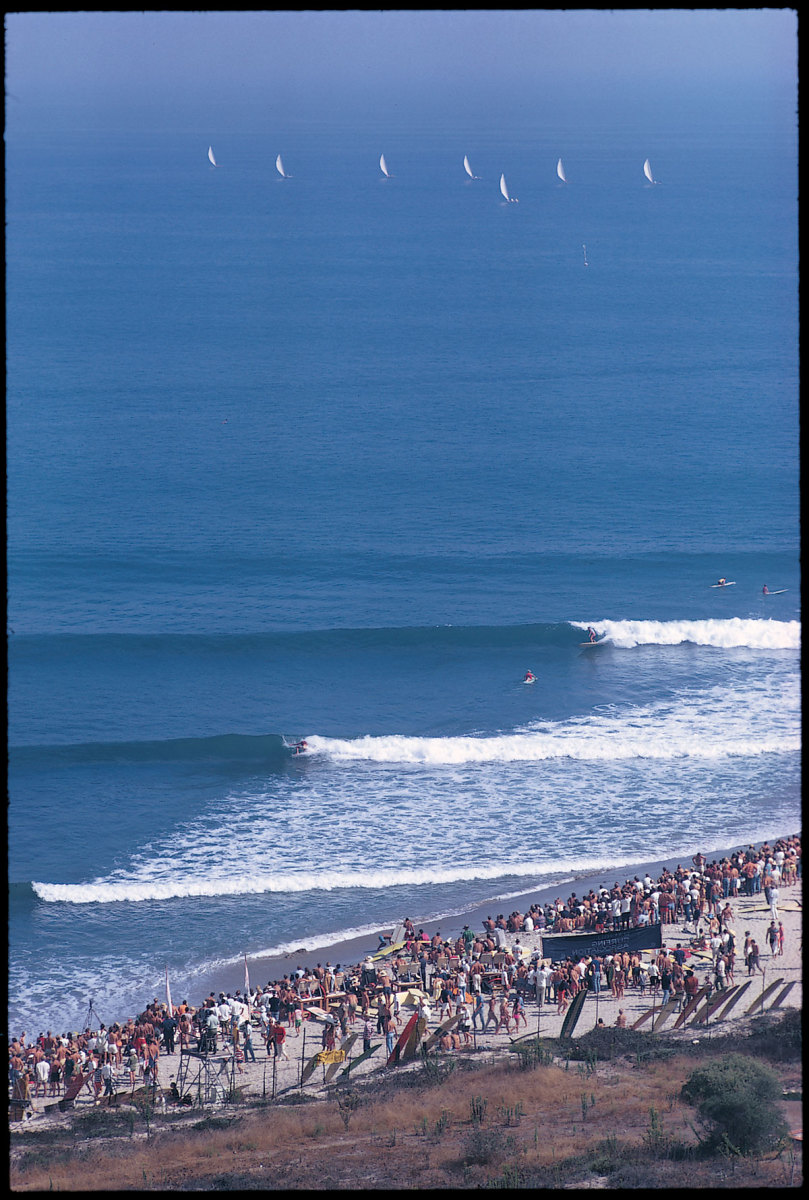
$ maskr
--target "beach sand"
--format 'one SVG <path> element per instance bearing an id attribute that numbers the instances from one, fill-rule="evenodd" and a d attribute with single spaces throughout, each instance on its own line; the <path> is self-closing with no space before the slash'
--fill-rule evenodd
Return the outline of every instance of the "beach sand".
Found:
<path id="1" fill-rule="evenodd" d="M 711 1031 L 745 1021 L 751 1004 L 775 980 L 794 984 L 783 1007 L 802 1008 L 802 881 L 780 888 L 779 915 L 785 930 L 784 955 L 771 955 L 765 934 L 770 922 L 770 911 L 764 896 L 741 897 L 732 903 L 737 950 L 735 984 L 745 983 L 748 977 L 741 949 L 748 929 L 759 944 L 764 975 L 756 975 L 740 1003 L 724 1018 L 697 1026 L 687 1025 L 682 1035 L 691 1038 L 711 1037 Z M 249 1097 L 270 1097 L 298 1087 L 303 1064 L 319 1050 L 322 1025 L 306 1021 L 304 1035 L 288 1031 L 286 1044 L 289 1060 L 269 1058 L 257 1033 L 253 1038 L 257 1060 L 233 1071 L 233 1083 Z M 597 996 L 589 993 L 574 1033 L 577 1037 L 591 1030 L 601 1018 L 607 1027 L 616 1025 L 619 1007 L 624 1009 L 627 1029 L 651 1006 L 651 998 L 629 987 L 620 1001 L 604 990 Z M 537 1005 L 533 1000 L 526 1003 L 527 1026 L 510 1032 L 475 1034 L 473 1046 L 493 1055 L 506 1052 L 513 1037 L 537 1034 L 541 1037 L 558 1037 L 564 1017 L 553 1004 Z M 265 961 L 252 978 L 261 984 L 309 961 L 359 963 L 369 951 L 375 950 L 374 939 L 364 938 L 330 947 L 328 953 Z M 526 893 L 529 899 L 554 898 L 574 890 L 581 894 L 593 886 L 643 874 L 645 866 L 595 875 L 540 892 Z M 466 924 L 478 930 L 487 911 L 485 907 L 441 925 L 446 938 Z M 384 1038 L 375 1035 L 372 1045 L 382 1043 L 376 1053 L 354 1070 L 352 1078 L 385 1068 Z M 165 1089 L 179 1069 L 180 1055 L 161 1055 L 159 1083 Z M 663 925 L 663 944 L 672 949 L 679 940 L 686 946 L 690 938 L 679 924 Z M 68 1120 L 55 1108 L 46 1118 L 43 1109 L 54 1104 L 53 1099 L 34 1099 L 34 1113 L 43 1120 Z M 320 1093 L 324 1085 L 325 1067 L 318 1065 L 304 1087 L 311 1095 Z M 530 953 L 538 946 L 540 934 L 508 935 L 509 947 L 517 940 Z M 701 982 L 713 975 L 709 958 L 690 959 L 686 965 L 694 965 Z M 227 1081 L 231 1055 L 210 1056 L 210 1069 L 222 1072 L 222 1078 Z M 244 983 L 243 972 L 220 978 L 218 990 L 233 991 Z M 358 1019 L 351 1031 L 359 1035 L 349 1055 L 355 1059 L 361 1051 L 361 1023 Z M 191 1091 L 200 1069 L 196 1059 L 185 1082 Z M 94 1103 L 86 1089 L 76 1102 L 80 1110 Z M 119 1099 L 124 1102 L 129 1089 L 122 1076 L 118 1081 Z M 400 1029 L 414 1010 L 402 1007 L 400 1015 Z M 518 898 L 509 898 L 508 908 L 523 910 Z M 654 878 L 659 873 L 662 863 L 647 864 Z M 705 856 L 709 861 L 723 857 L 725 851 Z M 780 991 L 780 987 L 767 999 L 766 1010 Z M 438 1024 L 435 1013 L 430 1023 L 431 1032 Z M 677 860 L 666 860 L 665 865 L 676 868 Z M 674 1023 L 671 1018 L 664 1028 L 667 1034 Z M 339 1069 L 332 1082 L 340 1079 Z"/>

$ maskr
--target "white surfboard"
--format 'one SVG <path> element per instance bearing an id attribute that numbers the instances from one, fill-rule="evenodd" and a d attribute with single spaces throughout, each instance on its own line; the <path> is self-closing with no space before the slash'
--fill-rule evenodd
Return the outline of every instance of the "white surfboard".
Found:
<path id="1" fill-rule="evenodd" d="M 720 588 L 732 586 L 735 586 L 735 581 L 727 581 L 724 583 L 717 583 L 713 585 L 709 585 L 713 588 Z"/>
<path id="2" fill-rule="evenodd" d="M 594 641 L 589 641 L 578 644 L 583 647 L 586 647 L 602 645 L 606 640 L 605 638 L 601 638 Z"/>
<path id="3" fill-rule="evenodd" d="M 777 589 L 775 590 L 770 590 L 762 595 L 773 595 L 782 594 L 790 589 Z"/>
<path id="4" fill-rule="evenodd" d="M 536 677 L 532 676 L 531 678 L 526 678 L 521 681 L 525 684 L 534 684 L 536 681 Z"/>

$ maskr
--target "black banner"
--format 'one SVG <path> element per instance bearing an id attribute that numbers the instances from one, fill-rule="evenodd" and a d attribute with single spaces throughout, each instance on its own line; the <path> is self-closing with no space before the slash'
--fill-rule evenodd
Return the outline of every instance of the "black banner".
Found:
<path id="1" fill-rule="evenodd" d="M 601 956 L 626 950 L 630 952 L 661 947 L 663 943 L 662 934 L 662 925 L 658 923 L 624 930 L 596 933 L 589 932 L 568 934 L 543 935 L 541 941 L 541 954 L 544 959 L 549 959 L 553 962 L 559 962 L 569 958 L 577 960 L 584 956 Z"/>

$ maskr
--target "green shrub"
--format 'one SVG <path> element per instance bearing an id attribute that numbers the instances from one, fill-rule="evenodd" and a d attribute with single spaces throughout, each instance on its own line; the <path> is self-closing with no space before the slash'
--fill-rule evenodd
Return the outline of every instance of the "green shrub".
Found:
<path id="1" fill-rule="evenodd" d="M 742 1154 L 760 1153 L 777 1147 L 787 1132 L 787 1124 L 776 1103 L 782 1094 L 778 1078 L 771 1069 L 751 1058 L 738 1054 L 728 1054 L 695 1070 L 682 1088 L 682 1099 L 696 1107 L 700 1115 L 711 1127 L 709 1146 Z"/>

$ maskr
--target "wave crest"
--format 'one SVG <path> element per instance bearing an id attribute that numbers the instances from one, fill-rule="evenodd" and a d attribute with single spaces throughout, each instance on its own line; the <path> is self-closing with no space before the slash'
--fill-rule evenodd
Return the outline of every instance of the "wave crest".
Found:
<path id="1" fill-rule="evenodd" d="M 586 629 L 592 625 L 612 645 L 622 649 L 645 645 L 678 645 L 688 643 L 698 646 L 732 649 L 742 647 L 766 650 L 799 650 L 801 643 L 801 622 L 737 618 L 666 621 L 593 619 L 587 622 L 570 622 L 575 628 Z"/>

